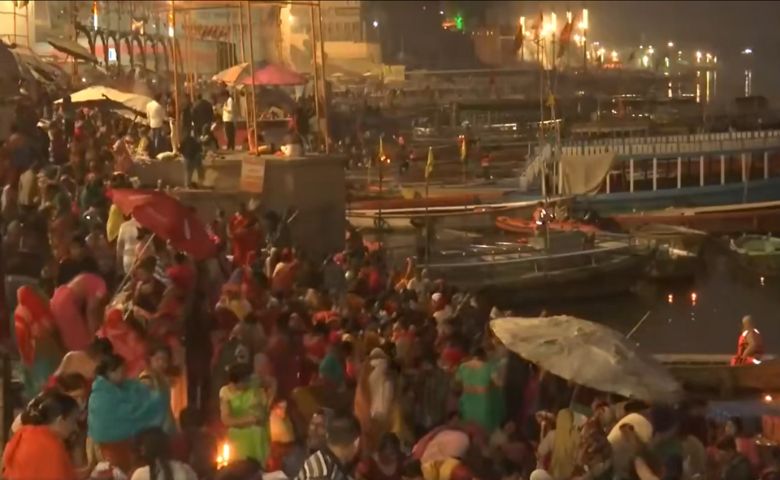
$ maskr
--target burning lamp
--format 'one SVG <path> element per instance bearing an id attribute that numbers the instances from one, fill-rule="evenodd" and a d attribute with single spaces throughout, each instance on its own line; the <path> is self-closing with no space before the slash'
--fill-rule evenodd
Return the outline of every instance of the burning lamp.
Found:
<path id="1" fill-rule="evenodd" d="M 227 467 L 230 462 L 231 458 L 231 450 L 230 446 L 228 442 L 224 442 L 220 448 L 220 452 L 216 459 L 217 467 L 219 469 Z"/>

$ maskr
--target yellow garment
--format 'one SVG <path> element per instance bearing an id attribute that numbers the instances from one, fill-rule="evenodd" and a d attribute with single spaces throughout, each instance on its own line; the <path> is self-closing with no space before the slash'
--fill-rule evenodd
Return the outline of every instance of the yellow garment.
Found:
<path id="1" fill-rule="evenodd" d="M 421 468 L 424 480 L 450 480 L 453 471 L 460 463 L 459 459 L 451 458 L 445 459 L 447 460 L 429 462 L 422 465 Z"/>
<path id="2" fill-rule="evenodd" d="M 109 211 L 108 218 L 106 226 L 106 237 L 108 242 L 112 242 L 116 241 L 118 236 L 120 227 L 124 220 L 124 216 L 116 205 L 112 204 Z"/>
<path id="3" fill-rule="evenodd" d="M 575 468 L 579 441 L 579 436 L 577 428 L 574 424 L 574 417 L 573 412 L 569 409 L 563 409 L 558 412 L 556 420 L 555 437 L 553 446 L 550 472 L 553 478 L 558 480 L 562 480 L 571 478 Z"/>

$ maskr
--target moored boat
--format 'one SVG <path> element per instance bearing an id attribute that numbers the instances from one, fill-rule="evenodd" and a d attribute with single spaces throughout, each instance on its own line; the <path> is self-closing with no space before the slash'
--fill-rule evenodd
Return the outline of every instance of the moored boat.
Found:
<path id="1" fill-rule="evenodd" d="M 720 400 L 746 398 L 763 398 L 765 394 L 775 394 L 780 392 L 780 360 L 769 358 L 759 365 L 729 366 L 730 355 L 657 355 L 654 357 L 667 367 L 672 374 L 681 384 L 685 391 L 691 394 Z"/>
<path id="2" fill-rule="evenodd" d="M 598 241 L 593 245 L 585 234 L 565 236 L 571 239 L 564 248 L 554 248 L 548 253 L 532 246 L 519 247 L 514 251 L 504 249 L 496 253 L 484 252 L 473 254 L 454 252 L 433 259 L 425 265 L 432 278 L 446 278 L 448 282 L 461 288 L 485 291 L 494 296 L 497 303 L 505 306 L 554 300 L 589 298 L 623 293 L 630 290 L 643 271 L 651 254 L 638 254 L 627 240 Z"/>
<path id="3" fill-rule="evenodd" d="M 529 219 L 515 217 L 501 216 L 496 219 L 496 227 L 503 231 L 508 232 L 515 233 L 526 236 L 533 235 L 537 232 L 537 227 L 534 221 Z M 555 220 L 546 224 L 547 228 L 552 232 L 574 232 L 576 231 L 591 234 L 599 233 L 601 230 L 595 226 L 580 222 L 569 220 Z"/>
<path id="4" fill-rule="evenodd" d="M 424 223 L 428 220 L 436 227 L 457 229 L 478 228 L 492 228 L 498 216 L 517 215 L 529 215 L 536 206 L 537 201 L 520 201 L 514 202 L 479 204 L 464 204 L 460 205 L 381 209 L 377 208 L 361 209 L 352 209 L 347 212 L 347 219 L 353 226 L 364 229 L 411 230 Z"/>
<path id="5" fill-rule="evenodd" d="M 746 268 L 756 273 L 766 276 L 773 276 L 780 275 L 780 238 L 770 236 L 752 235 L 745 235 L 730 241 L 730 249 L 735 255 L 741 265 Z"/>
<path id="6" fill-rule="evenodd" d="M 698 230 L 713 234 L 755 233 L 780 232 L 780 201 L 771 201 L 740 204 L 691 208 L 676 208 L 654 211 L 616 215 L 610 218 L 622 228 L 628 230 L 645 225 L 654 224 L 674 225 Z"/>
<path id="7" fill-rule="evenodd" d="M 632 240 L 638 247 L 655 251 L 653 261 L 648 264 L 646 275 L 650 278 L 656 280 L 683 279 L 691 278 L 695 275 L 701 265 L 700 253 L 707 236 L 705 232 L 672 225 L 654 225 L 642 226 L 632 230 L 630 233 Z"/>

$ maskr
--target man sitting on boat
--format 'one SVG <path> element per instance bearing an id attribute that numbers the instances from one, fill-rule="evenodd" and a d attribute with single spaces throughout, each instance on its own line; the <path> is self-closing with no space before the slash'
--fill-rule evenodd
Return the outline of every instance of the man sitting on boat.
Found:
<path id="1" fill-rule="evenodd" d="M 542 226 L 546 224 L 550 220 L 550 216 L 547 210 L 546 210 L 544 202 L 539 201 L 532 215 L 532 219 L 534 223 L 534 230 L 537 235 L 540 231 Z"/>
<path id="2" fill-rule="evenodd" d="M 750 315 L 745 315 L 742 319 L 742 332 L 738 339 L 737 350 L 736 354 L 731 361 L 731 366 L 744 365 L 751 365 L 761 363 L 761 358 L 764 352 L 764 346 L 762 337 L 759 331 L 755 328 L 753 320 Z"/>

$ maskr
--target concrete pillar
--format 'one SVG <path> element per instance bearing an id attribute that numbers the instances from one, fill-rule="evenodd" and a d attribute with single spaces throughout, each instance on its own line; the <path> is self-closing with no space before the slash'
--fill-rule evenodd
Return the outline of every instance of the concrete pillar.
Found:
<path id="1" fill-rule="evenodd" d="M 653 191 L 657 191 L 657 157 L 653 157 L 652 162 L 652 185 Z"/>
<path id="2" fill-rule="evenodd" d="M 763 154 L 763 167 L 764 179 L 768 179 L 769 177 L 769 164 L 768 151 L 764 151 Z"/>
<path id="3" fill-rule="evenodd" d="M 634 192 L 634 158 L 630 158 L 629 161 L 629 180 L 630 192 Z"/>
<path id="4" fill-rule="evenodd" d="M 682 164 L 682 157 L 678 155 L 677 160 L 677 188 L 680 189 L 682 185 L 681 186 Z"/>
<path id="5" fill-rule="evenodd" d="M 720 181 L 721 185 L 725 185 L 725 155 L 721 153 L 720 158 Z"/>
<path id="6" fill-rule="evenodd" d="M 699 160 L 699 168 L 700 186 L 704 186 L 705 181 L 704 178 L 704 162 L 705 158 L 704 155 L 700 155 Z"/>

